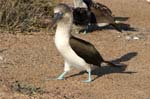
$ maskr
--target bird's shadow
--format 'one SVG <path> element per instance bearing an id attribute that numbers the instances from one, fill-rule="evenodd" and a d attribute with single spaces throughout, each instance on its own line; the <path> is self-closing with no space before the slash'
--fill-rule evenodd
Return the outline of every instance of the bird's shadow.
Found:
<path id="1" fill-rule="evenodd" d="M 136 56 L 137 56 L 138 53 L 136 52 L 131 52 L 129 53 L 128 53 L 122 56 L 121 57 L 111 61 L 112 62 L 120 66 L 120 67 L 105 66 L 103 66 L 100 68 L 99 68 L 92 70 L 92 75 L 96 75 L 97 77 L 93 79 L 93 81 L 104 75 L 115 73 L 128 74 L 138 73 L 134 71 L 125 71 L 127 67 L 127 65 L 125 64 L 120 63 L 122 62 L 129 61 L 130 60 Z M 77 74 L 70 75 L 69 77 L 66 78 L 77 76 L 80 75 L 84 75 L 82 74 L 87 73 L 86 71 L 82 71 Z"/>
<path id="2" fill-rule="evenodd" d="M 130 24 L 124 23 L 118 23 L 115 25 L 123 31 L 130 31 L 134 32 L 138 31 L 138 29 L 134 27 L 133 28 Z M 110 25 L 105 27 L 103 28 L 105 29 L 115 29 Z"/>
<path id="3" fill-rule="evenodd" d="M 133 27 L 129 24 L 125 23 L 123 23 L 123 21 L 127 21 L 129 18 L 130 17 L 126 17 L 118 16 L 119 17 L 115 17 L 113 18 L 117 21 L 119 21 L 119 23 L 116 23 L 116 26 L 123 31 L 137 31 L 137 29 Z M 103 28 L 99 27 L 97 27 L 97 29 L 115 29 L 110 25 L 107 26 Z M 95 29 L 96 29 L 96 28 L 95 28 Z"/>
<path id="4" fill-rule="evenodd" d="M 116 26 L 122 31 L 135 31 L 133 32 L 137 31 L 137 29 L 133 27 L 132 28 L 130 24 L 122 23 L 117 23 Z M 114 30 L 114 28 L 110 25 L 103 27 L 96 26 L 92 26 L 92 27 L 91 31 L 102 30 Z"/>
<path id="5" fill-rule="evenodd" d="M 116 16 L 118 17 L 114 17 L 115 20 L 120 21 L 126 21 L 130 18 L 128 17 Z"/>
<path id="6" fill-rule="evenodd" d="M 132 31 L 133 32 L 138 31 L 138 29 L 134 27 L 133 28 L 130 24 L 124 23 L 122 22 L 125 21 L 126 21 L 130 18 L 128 17 L 115 17 L 115 20 L 119 21 L 119 23 L 116 23 L 115 26 L 117 27 L 122 31 Z M 112 25 L 108 25 L 106 26 L 100 27 L 96 25 L 91 25 L 89 30 L 87 31 L 88 33 L 99 30 L 112 30 L 113 29 L 114 31 L 114 27 Z M 84 32 L 85 30 L 86 29 L 82 29 L 78 32 Z"/>

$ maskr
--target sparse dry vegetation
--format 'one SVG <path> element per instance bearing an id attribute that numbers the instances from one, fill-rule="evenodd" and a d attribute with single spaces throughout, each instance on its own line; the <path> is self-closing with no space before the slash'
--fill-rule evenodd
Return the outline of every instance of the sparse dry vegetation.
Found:
<path id="1" fill-rule="evenodd" d="M 14 32 L 15 31 L 22 31 L 20 32 L 27 31 L 29 32 L 34 31 L 40 31 L 40 28 L 46 28 L 47 26 L 47 25 L 44 20 L 46 19 L 50 19 L 53 13 L 51 12 L 54 10 L 52 10 L 55 5 L 57 1 L 55 0 L 0 0 L 0 29 L 2 30 Z"/>
<path id="2" fill-rule="evenodd" d="M 14 91 L 18 92 L 23 94 L 30 95 L 30 96 L 36 94 L 43 94 L 47 92 L 45 91 L 39 87 L 36 87 L 32 85 L 22 83 L 18 81 L 15 81 L 11 86 L 11 90 Z"/>

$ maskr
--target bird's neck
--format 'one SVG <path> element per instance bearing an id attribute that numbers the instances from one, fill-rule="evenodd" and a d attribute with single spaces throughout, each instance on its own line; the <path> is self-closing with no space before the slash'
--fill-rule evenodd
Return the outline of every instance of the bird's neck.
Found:
<path id="1" fill-rule="evenodd" d="M 82 8 L 87 8 L 87 5 L 82 1 L 84 0 L 73 0 L 74 6 L 74 8 L 79 8 L 77 7 Z"/>
<path id="2" fill-rule="evenodd" d="M 68 43 L 69 43 L 69 40 L 71 36 L 71 32 L 70 34 L 72 25 L 72 20 L 68 20 L 64 22 L 59 22 L 57 25 L 55 37 L 55 43 L 65 43 L 63 44 Z"/>

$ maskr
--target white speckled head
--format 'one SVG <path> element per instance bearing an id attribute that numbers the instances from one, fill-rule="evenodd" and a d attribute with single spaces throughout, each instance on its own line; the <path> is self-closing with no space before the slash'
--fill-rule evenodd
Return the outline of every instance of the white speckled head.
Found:
<path id="1" fill-rule="evenodd" d="M 74 6 L 76 9 L 77 7 L 84 8 L 88 8 L 87 5 L 82 1 L 84 0 L 73 0 Z"/>
<path id="2" fill-rule="evenodd" d="M 71 13 L 72 11 L 70 7 L 65 4 L 61 3 L 57 5 L 54 9 L 54 13 L 63 13 L 63 14 L 67 13 Z"/>
<path id="3" fill-rule="evenodd" d="M 51 27 L 56 24 L 62 24 L 60 25 L 65 24 L 68 22 L 72 23 L 73 19 L 72 10 L 70 7 L 65 4 L 60 3 L 60 4 L 57 5 L 54 9 L 54 16 L 53 21 L 50 27 Z"/>
<path id="4" fill-rule="evenodd" d="M 65 4 L 61 3 L 57 5 L 54 9 L 54 18 L 57 17 L 58 23 L 65 23 L 63 24 L 71 23 L 73 20 L 72 9 L 68 6 Z"/>

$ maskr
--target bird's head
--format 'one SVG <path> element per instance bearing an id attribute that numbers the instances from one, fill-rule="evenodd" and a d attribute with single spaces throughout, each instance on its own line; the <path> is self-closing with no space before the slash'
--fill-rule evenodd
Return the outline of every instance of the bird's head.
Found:
<path id="1" fill-rule="evenodd" d="M 54 15 L 51 26 L 50 27 L 50 28 L 53 27 L 53 26 L 61 21 L 65 21 L 64 22 L 69 20 L 67 19 L 72 17 L 72 9 L 65 4 L 61 4 L 63 3 L 59 4 L 54 8 Z"/>

